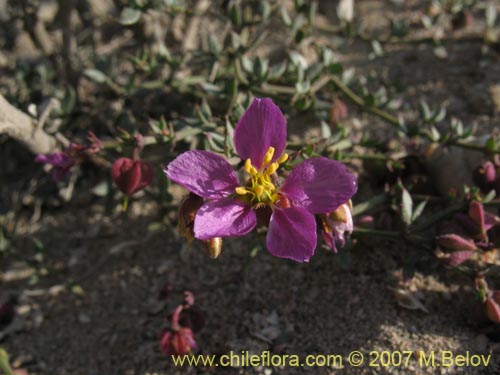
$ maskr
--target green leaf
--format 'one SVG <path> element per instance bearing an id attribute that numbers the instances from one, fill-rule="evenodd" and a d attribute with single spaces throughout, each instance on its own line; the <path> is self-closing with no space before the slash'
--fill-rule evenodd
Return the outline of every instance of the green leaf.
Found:
<path id="1" fill-rule="evenodd" d="M 218 40 L 215 36 L 214 34 L 210 33 L 208 35 L 208 45 L 210 53 L 211 53 L 216 56 L 218 56 L 221 51 L 221 46 Z"/>
<path id="2" fill-rule="evenodd" d="M 425 201 L 420 202 L 415 209 L 415 210 L 412 215 L 412 222 L 416 221 L 421 215 L 428 201 L 427 200 L 423 200 Z"/>
<path id="3" fill-rule="evenodd" d="M 138 22 L 140 18 L 142 13 L 141 10 L 132 8 L 130 7 L 126 7 L 121 11 L 119 22 L 123 25 L 132 25 Z"/>
<path id="4" fill-rule="evenodd" d="M 326 139 L 330 139 L 332 135 L 332 133 L 330 127 L 325 121 L 321 121 L 321 138 Z"/>
<path id="5" fill-rule="evenodd" d="M 289 27 L 292 25 L 292 21 L 288 12 L 285 6 L 283 5 L 281 8 L 281 16 L 283 21 L 285 25 Z"/>
<path id="6" fill-rule="evenodd" d="M 434 115 L 433 121 L 437 123 L 445 119 L 447 113 L 445 108 L 444 107 L 440 107 L 442 108 Z"/>
<path id="7" fill-rule="evenodd" d="M 429 120 L 431 116 L 431 112 L 430 108 L 426 102 L 422 100 L 421 102 L 420 100 L 420 110 L 421 114 L 425 121 Z"/>
<path id="8" fill-rule="evenodd" d="M 340 74 L 343 72 L 343 68 L 342 64 L 338 63 L 332 63 L 328 65 L 328 71 L 332 74 L 336 74 L 334 75 Z"/>
<path id="9" fill-rule="evenodd" d="M 0 371 L 6 375 L 14 375 L 9 363 L 9 358 L 7 352 L 2 348 L 0 348 Z"/>
<path id="10" fill-rule="evenodd" d="M 240 27 L 242 23 L 242 12 L 239 3 L 233 3 L 229 10 L 229 17 L 231 21 L 235 27 Z"/>
<path id="11" fill-rule="evenodd" d="M 384 55 L 384 51 L 382 46 L 380 42 L 377 40 L 372 40 L 371 45 L 375 56 L 379 57 Z"/>
<path id="12" fill-rule="evenodd" d="M 282 76 L 285 72 L 287 67 L 287 62 L 285 61 L 281 61 L 283 62 L 274 65 L 270 67 L 269 71 L 268 76 L 270 80 L 276 79 Z"/>
<path id="13" fill-rule="evenodd" d="M 304 81 L 302 82 L 297 82 L 295 86 L 297 94 L 301 95 L 307 93 L 310 89 L 310 84 L 308 81 Z"/>
<path id="14" fill-rule="evenodd" d="M 486 203 L 490 202 L 491 201 L 495 198 L 496 194 L 496 192 L 495 190 L 491 190 L 483 199 L 483 202 Z"/>
<path id="15" fill-rule="evenodd" d="M 268 61 L 266 60 L 261 59 L 260 57 L 256 57 L 254 64 L 254 67 L 253 72 L 258 78 L 262 80 L 266 78 L 268 70 Z"/>
<path id="16" fill-rule="evenodd" d="M 486 5 L 485 15 L 486 21 L 487 26 L 490 28 L 494 27 L 497 16 L 497 10 L 496 8 L 497 6 L 493 0 Z"/>
<path id="17" fill-rule="evenodd" d="M 227 150 L 231 151 L 234 150 L 234 144 L 233 142 L 234 128 L 233 126 L 227 117 L 226 119 L 226 138 L 225 142 Z"/>
<path id="18" fill-rule="evenodd" d="M 105 83 L 108 79 L 108 77 L 102 71 L 95 69 L 87 69 L 84 71 L 84 75 L 88 78 L 95 82 L 100 83 Z"/>
<path id="19" fill-rule="evenodd" d="M 411 196 L 407 190 L 403 187 L 402 190 L 402 196 L 401 200 L 402 204 L 401 209 L 401 217 L 403 221 L 406 225 L 410 225 L 412 221 L 413 202 Z"/>
<path id="20" fill-rule="evenodd" d="M 494 138 L 492 137 L 490 137 L 486 142 L 486 147 L 487 151 L 492 153 L 495 152 L 496 148 L 496 143 Z"/>

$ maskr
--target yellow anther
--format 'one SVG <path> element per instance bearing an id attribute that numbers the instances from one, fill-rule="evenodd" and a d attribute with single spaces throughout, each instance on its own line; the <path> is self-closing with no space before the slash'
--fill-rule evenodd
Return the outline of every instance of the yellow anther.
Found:
<path id="1" fill-rule="evenodd" d="M 276 162 L 279 164 L 281 164 L 287 161 L 289 156 L 287 153 L 284 153 Z"/>
<path id="2" fill-rule="evenodd" d="M 255 188 L 255 192 L 257 196 L 258 197 L 259 197 L 263 194 L 264 190 L 264 187 L 260 185 Z"/>
<path id="3" fill-rule="evenodd" d="M 252 176 L 258 173 L 256 169 L 251 163 L 251 159 L 249 157 L 245 162 L 244 167 L 245 171 L 250 175 Z"/>
<path id="4" fill-rule="evenodd" d="M 249 157 L 248 159 L 246 159 L 244 166 L 245 171 L 250 174 L 250 172 L 252 167 L 251 160 Z"/>
<path id="5" fill-rule="evenodd" d="M 267 168 L 265 173 L 268 175 L 273 175 L 271 174 L 275 173 L 279 166 L 277 162 L 273 163 Z"/>
<path id="6" fill-rule="evenodd" d="M 243 187 L 236 187 L 235 190 L 236 194 L 241 195 L 247 195 L 245 194 L 249 193 L 247 189 Z"/>
<path id="7" fill-rule="evenodd" d="M 264 156 L 262 166 L 262 168 L 266 166 L 272 161 L 274 154 L 275 149 L 271 145 Z"/>

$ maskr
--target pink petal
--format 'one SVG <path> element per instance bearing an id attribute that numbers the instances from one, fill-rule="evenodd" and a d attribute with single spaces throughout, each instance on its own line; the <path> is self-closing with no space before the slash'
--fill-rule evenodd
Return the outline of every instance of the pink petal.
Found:
<path id="1" fill-rule="evenodd" d="M 245 205 L 242 201 L 232 198 L 225 198 L 206 202 L 197 212 L 194 223 L 194 228 L 195 238 L 202 240 L 206 240 L 216 237 L 242 236 L 247 234 L 256 226 L 256 215 L 250 206 Z"/>
<path id="2" fill-rule="evenodd" d="M 463 251 L 457 251 L 450 253 L 446 260 L 445 261 L 449 266 L 454 267 L 458 266 L 466 261 L 471 258 L 474 253 L 475 252 L 465 250 Z"/>
<path id="3" fill-rule="evenodd" d="M 254 166 L 260 169 L 265 154 L 271 145 L 275 150 L 272 161 L 277 160 L 282 154 L 285 148 L 287 134 L 286 121 L 280 109 L 275 105 L 271 99 L 265 98 L 263 99 L 255 98 L 236 126 L 234 133 L 234 144 L 237 152 L 243 160 L 250 158 Z"/>
<path id="4" fill-rule="evenodd" d="M 294 260 L 298 262 L 307 262 L 314 253 L 317 241 L 316 226 L 315 216 L 302 207 L 293 207 L 283 209 L 275 208 L 271 218 L 268 232 L 266 240 L 266 245 L 271 254 L 277 257 L 285 258 Z"/>
<path id="5" fill-rule="evenodd" d="M 149 163 L 141 161 L 138 161 L 139 164 L 141 169 L 141 179 L 136 189 L 136 191 L 142 190 L 142 189 L 151 184 L 154 176 L 153 168 Z"/>
<path id="6" fill-rule="evenodd" d="M 500 291 L 492 291 L 491 296 L 492 300 L 498 304 L 500 304 Z"/>
<path id="7" fill-rule="evenodd" d="M 324 241 L 327 246 L 331 248 L 333 252 L 337 253 L 338 251 L 332 231 L 330 231 L 322 230 L 321 233 Z"/>
<path id="8" fill-rule="evenodd" d="M 487 312 L 488 318 L 492 321 L 496 323 L 500 323 L 500 307 L 493 299 L 489 298 L 486 301 Z"/>
<path id="9" fill-rule="evenodd" d="M 473 241 L 469 239 L 464 238 L 459 235 L 455 234 L 447 234 L 436 237 L 436 241 L 438 245 L 446 249 L 453 250 L 467 250 L 471 251 L 477 249 Z"/>
<path id="10" fill-rule="evenodd" d="M 297 166 L 290 174 L 283 185 L 280 190 L 297 206 L 304 207 L 314 214 L 329 213 L 333 211 L 341 205 L 348 201 L 357 191 L 357 185 L 355 177 L 342 163 L 322 157 L 306 160 Z"/>
<path id="11" fill-rule="evenodd" d="M 469 206 L 469 215 L 476 223 L 479 226 L 481 233 L 485 233 L 485 223 L 484 208 L 482 204 L 482 203 L 476 201 L 472 201 Z"/>
<path id="12" fill-rule="evenodd" d="M 212 198 L 210 199 L 222 198 L 234 193 L 235 188 L 239 186 L 237 175 L 230 164 L 222 157 L 216 154 L 205 151 L 188 151 L 180 155 L 169 164 L 164 171 L 169 179 L 183 186 L 191 192 L 204 198 Z"/>

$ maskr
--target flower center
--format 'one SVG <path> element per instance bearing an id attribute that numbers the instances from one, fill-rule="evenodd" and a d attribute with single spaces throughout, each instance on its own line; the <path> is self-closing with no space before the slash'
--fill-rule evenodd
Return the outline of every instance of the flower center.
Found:
<path id="1" fill-rule="evenodd" d="M 250 158 L 245 161 L 244 169 L 250 177 L 246 186 L 240 186 L 235 189 L 236 194 L 253 205 L 273 204 L 280 198 L 276 191 L 276 188 L 272 181 L 271 177 L 277 170 L 280 164 L 284 163 L 288 158 L 288 154 L 283 154 L 279 159 L 272 163 L 275 149 L 273 147 L 269 147 L 263 159 L 262 166 L 258 169 L 253 165 Z"/>

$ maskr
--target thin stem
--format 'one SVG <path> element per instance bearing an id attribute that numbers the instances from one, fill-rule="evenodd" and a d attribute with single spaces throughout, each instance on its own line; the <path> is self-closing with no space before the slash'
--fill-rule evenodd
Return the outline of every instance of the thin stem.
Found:
<path id="1" fill-rule="evenodd" d="M 466 203 L 460 202 L 442 210 L 423 221 L 418 225 L 417 225 L 410 229 L 413 233 L 417 233 L 423 231 L 432 225 L 440 221 L 445 218 L 451 214 L 461 210 L 465 207 Z"/>
<path id="2" fill-rule="evenodd" d="M 381 118 L 393 126 L 398 130 L 406 133 L 406 129 L 401 125 L 398 118 L 376 107 L 367 105 L 364 100 L 355 93 L 341 81 L 338 77 L 332 75 L 328 76 L 331 82 L 333 82 L 338 89 L 343 92 L 346 96 L 363 109 Z"/>
<path id="3" fill-rule="evenodd" d="M 129 198 L 128 196 L 124 196 L 122 204 L 122 212 L 127 212 L 128 208 Z"/>

